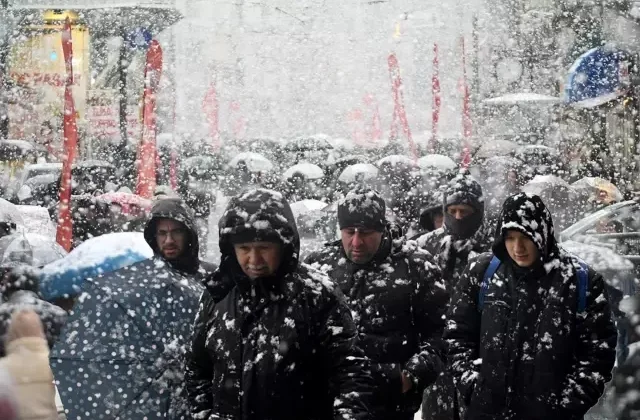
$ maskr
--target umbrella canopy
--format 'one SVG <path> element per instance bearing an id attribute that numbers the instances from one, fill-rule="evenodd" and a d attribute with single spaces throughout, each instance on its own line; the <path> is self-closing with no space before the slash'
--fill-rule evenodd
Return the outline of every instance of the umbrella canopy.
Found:
<path id="1" fill-rule="evenodd" d="M 415 164 L 414 160 L 407 156 L 403 155 L 390 155 L 378 160 L 375 165 L 379 167 L 386 164 L 393 166 L 403 165 L 408 166 L 414 166 Z"/>
<path id="2" fill-rule="evenodd" d="M 349 166 L 340 174 L 338 180 L 342 182 L 348 183 L 372 179 L 377 177 L 378 173 L 378 168 L 374 165 L 364 163 L 366 164 L 357 164 Z"/>
<path id="3" fill-rule="evenodd" d="M 610 204 L 614 202 L 620 202 L 624 199 L 622 194 L 618 188 L 611 182 L 602 178 L 596 177 L 585 177 L 571 184 L 574 188 L 583 190 L 589 195 L 591 200 L 596 201 L 600 201 L 606 204 Z"/>
<path id="4" fill-rule="evenodd" d="M 22 216 L 17 206 L 10 202 L 4 199 L 0 198 L 0 222 L 5 222 L 12 223 L 16 225 L 24 225 L 24 221 Z"/>
<path id="5" fill-rule="evenodd" d="M 202 288 L 194 279 L 183 277 L 160 261 L 148 260 L 118 270 L 85 283 L 82 295 L 78 300 L 57 343 L 51 353 L 50 362 L 67 418 L 118 419 L 168 419 L 188 418 L 188 408 L 183 398 L 184 355 L 188 346 Z"/>
<path id="6" fill-rule="evenodd" d="M 295 218 L 327 207 L 327 203 L 317 200 L 306 199 L 292 203 L 290 206 Z"/>
<path id="7" fill-rule="evenodd" d="M 514 151 L 519 147 L 517 143 L 509 140 L 499 139 L 492 139 L 489 141 L 485 142 L 478 147 L 474 154 L 474 158 L 483 159 L 489 158 L 495 156 L 504 156 L 508 155 Z"/>
<path id="8" fill-rule="evenodd" d="M 56 224 L 52 221 L 48 210 L 43 207 L 28 205 L 18 205 L 17 208 L 25 224 L 17 227 L 19 232 L 28 233 L 33 233 L 48 237 L 55 240 L 56 232 Z"/>
<path id="9" fill-rule="evenodd" d="M 422 169 L 431 170 L 429 169 L 444 170 L 452 170 L 457 167 L 456 163 L 450 158 L 448 156 L 437 154 L 428 154 L 418 159 L 418 166 Z"/>
<path id="10" fill-rule="evenodd" d="M 235 156 L 228 164 L 229 167 L 236 167 L 239 162 L 243 161 L 251 172 L 258 172 L 269 171 L 273 169 L 273 163 L 261 154 L 252 152 L 243 152 Z"/>
<path id="11" fill-rule="evenodd" d="M 14 267 L 20 265 L 33 265 L 33 251 L 31 245 L 23 234 L 13 234 L 0 238 L 0 266 L 5 267 Z"/>
<path id="12" fill-rule="evenodd" d="M 33 255 L 33 265 L 37 267 L 41 267 L 65 257 L 68 253 L 62 246 L 55 241 L 55 238 L 35 233 L 25 233 L 24 236 L 31 247 Z"/>
<path id="13" fill-rule="evenodd" d="M 300 174 L 309 179 L 320 179 L 324 177 L 324 172 L 320 166 L 310 163 L 306 162 L 302 162 L 291 167 L 284 172 L 283 177 L 285 180 L 293 177 L 296 173 Z"/>
<path id="14" fill-rule="evenodd" d="M 110 204 L 117 204 L 121 206 L 123 214 L 128 214 L 135 213 L 134 208 L 136 207 L 148 211 L 151 209 L 153 202 L 150 200 L 135 194 L 123 192 L 113 192 L 96 196 L 97 199 Z"/>
<path id="15" fill-rule="evenodd" d="M 321 136 L 319 137 L 308 137 L 298 138 L 290 141 L 286 143 L 285 149 L 289 151 L 311 151 L 326 150 L 333 149 L 333 147 L 326 138 Z"/>
<path id="16" fill-rule="evenodd" d="M 44 266 L 41 272 L 41 290 L 44 297 L 49 300 L 60 297 L 77 295 L 86 279 L 95 277 L 121 268 L 152 257 L 153 252 L 146 242 L 141 232 L 118 232 L 92 238 L 82 243 L 64 258 Z"/>

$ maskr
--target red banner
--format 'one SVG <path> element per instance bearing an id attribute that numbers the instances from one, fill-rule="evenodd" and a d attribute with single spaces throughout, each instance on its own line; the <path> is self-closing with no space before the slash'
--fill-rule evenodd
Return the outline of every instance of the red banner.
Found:
<path id="1" fill-rule="evenodd" d="M 214 80 L 203 100 L 202 107 L 208 123 L 213 144 L 214 150 L 219 150 L 221 146 L 221 141 L 219 131 L 219 104 L 217 96 L 216 82 Z"/>
<path id="2" fill-rule="evenodd" d="M 441 105 L 441 95 L 439 75 L 439 66 L 438 47 L 437 43 L 434 43 L 434 48 L 432 84 L 432 134 L 429 146 L 430 151 L 435 154 L 437 146 L 438 129 Z"/>
<path id="3" fill-rule="evenodd" d="M 382 131 L 379 110 L 378 104 L 374 96 L 368 93 L 363 100 L 364 104 L 372 110 L 373 114 L 370 130 L 367 130 L 367 134 L 369 139 L 373 144 L 378 143 L 382 136 Z"/>
<path id="4" fill-rule="evenodd" d="M 389 55 L 388 62 L 394 100 L 395 109 L 394 120 L 396 114 L 402 125 L 404 133 L 407 138 L 413 156 L 417 161 L 418 155 L 415 143 L 414 143 L 405 110 L 403 96 L 403 86 L 398 62 L 396 57 L 393 53 Z"/>
<path id="5" fill-rule="evenodd" d="M 71 24 L 67 17 L 64 27 L 62 37 L 62 46 L 67 76 L 65 85 L 64 98 L 64 109 L 63 124 L 64 146 L 63 167 L 62 171 L 59 198 L 58 221 L 56 240 L 60 245 L 68 251 L 71 251 L 73 240 L 73 225 L 70 206 L 71 194 L 71 173 L 77 147 L 77 136 L 76 115 L 74 102 L 71 90 L 73 83 L 73 72 L 72 65 L 73 51 L 71 31 Z"/>
<path id="6" fill-rule="evenodd" d="M 462 55 L 463 77 L 463 100 L 462 117 L 464 144 L 462 155 L 461 163 L 463 167 L 467 167 L 471 164 L 470 144 L 470 140 L 472 133 L 472 124 L 470 112 L 470 93 L 467 81 L 466 62 L 466 55 L 464 37 L 461 38 Z"/>
<path id="7" fill-rule="evenodd" d="M 142 136 L 138 152 L 138 175 L 136 189 L 136 194 L 145 198 L 152 198 L 156 185 L 156 94 L 158 90 L 162 71 L 163 57 L 162 49 L 157 40 L 152 40 L 147 51 L 145 70 L 145 85 L 143 97 L 143 119 Z"/>

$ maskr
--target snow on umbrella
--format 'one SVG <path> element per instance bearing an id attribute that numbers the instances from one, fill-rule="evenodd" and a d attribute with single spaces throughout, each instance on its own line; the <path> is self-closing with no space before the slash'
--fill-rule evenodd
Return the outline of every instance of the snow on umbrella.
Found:
<path id="1" fill-rule="evenodd" d="M 378 168 L 371 164 L 362 163 L 364 164 L 357 164 L 349 166 L 340 174 L 338 180 L 345 183 L 357 182 L 372 179 L 377 177 L 378 173 Z"/>
<path id="2" fill-rule="evenodd" d="M 228 164 L 228 166 L 233 168 L 236 167 L 239 162 L 244 162 L 250 172 L 260 172 L 269 171 L 273 169 L 273 163 L 261 154 L 252 152 L 243 152 L 235 156 Z"/>
<path id="3" fill-rule="evenodd" d="M 0 238 L 0 266 L 5 267 L 14 267 L 20 265 L 33 265 L 33 251 L 31 245 L 23 234 L 17 233 Z"/>
<path id="4" fill-rule="evenodd" d="M 324 136 L 318 136 L 316 137 L 308 137 L 300 138 L 287 142 L 285 149 L 289 151 L 309 151 L 328 150 L 334 148 Z"/>
<path id="5" fill-rule="evenodd" d="M 184 397 L 184 357 L 191 338 L 192 325 L 203 288 L 196 280 L 182 276 L 162 262 L 154 259 L 140 262 L 86 282 L 59 339 L 51 353 L 50 362 L 67 418 L 118 419 L 176 419 L 189 417 L 189 410 Z"/>
<path id="6" fill-rule="evenodd" d="M 286 180 L 292 178 L 296 174 L 300 174 L 309 179 L 320 179 L 324 177 L 324 171 L 317 165 L 310 163 L 306 162 L 302 162 L 293 166 L 285 171 L 282 178 Z"/>
<path id="7" fill-rule="evenodd" d="M 395 166 L 402 165 L 412 167 L 410 166 L 415 166 L 414 160 L 407 156 L 403 155 L 390 155 L 378 160 L 375 165 L 379 167 L 386 164 L 386 165 Z"/>
<path id="8" fill-rule="evenodd" d="M 0 198 L 0 222 L 12 223 L 17 226 L 24 225 L 24 221 L 22 216 L 17 206 L 10 202 L 4 199 Z"/>
<path id="9" fill-rule="evenodd" d="M 421 169 L 426 170 L 430 170 L 432 169 L 446 171 L 455 169 L 457 166 L 453 160 L 447 156 L 438 154 L 428 154 L 418 159 L 418 165 Z"/>
<path id="10" fill-rule="evenodd" d="M 64 258 L 53 262 L 43 267 L 40 280 L 42 294 L 47 300 L 68 296 L 74 296 L 78 294 L 85 280 L 104 274 L 152 257 L 153 253 L 140 232 L 118 232 L 92 238 L 82 243 Z"/>
<path id="11" fill-rule="evenodd" d="M 583 190 L 589 195 L 591 200 L 596 201 L 600 201 L 606 204 L 623 201 L 623 196 L 619 189 L 611 182 L 602 178 L 596 177 L 585 177 L 571 184 L 574 188 Z"/>
<path id="12" fill-rule="evenodd" d="M 306 199 L 292 203 L 290 206 L 295 218 L 327 207 L 327 203 L 323 202 L 319 200 Z"/>
<path id="13" fill-rule="evenodd" d="M 40 267 L 61 259 L 65 257 L 68 253 L 61 245 L 56 242 L 54 237 L 50 237 L 35 233 L 25 233 L 24 236 L 31 247 L 33 255 L 33 259 L 32 266 Z"/>
<path id="14" fill-rule="evenodd" d="M 54 239 L 56 235 L 56 224 L 52 221 L 48 210 L 43 207 L 28 205 L 18 205 L 17 207 L 25 224 L 17 227 L 19 232 L 28 233 L 34 233 Z"/>
<path id="15" fill-rule="evenodd" d="M 575 189 L 565 181 L 557 176 L 549 175 L 537 175 L 521 188 L 523 192 L 540 196 L 543 201 L 548 207 L 554 218 L 554 223 L 558 232 L 560 232 L 580 219 L 587 208 L 586 197 L 579 191 Z"/>
<path id="16" fill-rule="evenodd" d="M 123 214 L 130 214 L 134 213 L 137 214 L 137 212 L 132 210 L 136 207 L 146 211 L 150 210 L 153 202 L 138 195 L 124 192 L 112 192 L 97 196 L 96 199 L 111 204 L 117 204 L 121 206 Z"/>

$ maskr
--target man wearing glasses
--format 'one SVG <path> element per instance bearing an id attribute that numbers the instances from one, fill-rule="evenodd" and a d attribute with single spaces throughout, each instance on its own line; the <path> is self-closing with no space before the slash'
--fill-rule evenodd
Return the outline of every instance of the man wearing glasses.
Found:
<path id="1" fill-rule="evenodd" d="M 339 285 L 349 304 L 359 334 L 359 344 L 372 364 L 371 369 L 376 383 L 375 398 L 377 415 L 381 418 L 412 419 L 419 408 L 425 388 L 433 383 L 443 368 L 443 346 L 441 338 L 444 327 L 443 316 L 447 299 L 438 268 L 427 260 L 428 254 L 407 252 L 400 241 L 392 241 L 385 215 L 386 203 L 375 190 L 358 188 L 349 192 L 338 205 L 338 220 L 341 231 L 341 240 L 331 243 L 323 250 L 308 257 L 306 262 L 325 272 Z"/>

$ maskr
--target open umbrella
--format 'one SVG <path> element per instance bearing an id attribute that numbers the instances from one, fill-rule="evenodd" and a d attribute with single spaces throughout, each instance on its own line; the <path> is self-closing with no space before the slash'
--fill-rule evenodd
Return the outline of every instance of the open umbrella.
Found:
<path id="1" fill-rule="evenodd" d="M 152 201 L 135 194 L 123 192 L 111 192 L 97 196 L 96 199 L 111 204 L 117 204 L 121 206 L 123 214 L 129 214 L 133 213 L 138 214 L 134 209 L 136 207 L 143 210 L 148 211 L 150 210 L 153 203 Z"/>
<path id="2" fill-rule="evenodd" d="M 513 152 L 519 147 L 517 143 L 509 140 L 499 139 L 492 139 L 489 141 L 483 142 L 476 150 L 473 154 L 474 159 L 484 159 L 489 158 L 493 156 L 504 156 L 508 155 Z"/>
<path id="3" fill-rule="evenodd" d="M 17 226 L 24 225 L 24 221 L 22 216 L 17 206 L 10 202 L 4 199 L 0 198 L 0 222 L 14 223 Z"/>
<path id="4" fill-rule="evenodd" d="M 17 234 L 8 235 L 0 238 L 0 266 L 5 267 L 14 267 L 18 265 L 33 265 L 33 249 L 24 235 L 19 233 Z"/>
<path id="5" fill-rule="evenodd" d="M 329 142 L 324 136 L 312 136 L 310 137 L 304 137 L 295 139 L 290 141 L 286 143 L 285 149 L 289 151 L 311 151 L 326 150 L 333 149 L 333 146 Z"/>
<path id="6" fill-rule="evenodd" d="M 362 181 L 376 178 L 378 174 L 378 168 L 371 164 L 364 163 L 362 164 L 357 164 L 349 166 L 340 174 L 338 180 L 342 182 L 347 183 Z"/>
<path id="7" fill-rule="evenodd" d="M 284 172 L 283 177 L 285 180 L 293 177 L 297 173 L 302 175 L 308 179 L 320 179 L 324 177 L 324 171 L 317 165 L 310 163 L 306 162 L 302 162 L 295 165 L 288 169 Z"/>
<path id="8" fill-rule="evenodd" d="M 142 233 L 138 232 L 118 232 L 92 238 L 84 242 L 62 259 L 53 262 L 44 266 L 41 272 L 41 291 L 44 297 L 49 300 L 56 298 L 68 296 L 74 296 L 78 294 L 85 280 L 96 277 L 102 274 L 111 272 L 125 266 L 153 257 L 153 252 L 146 242 Z"/>
<path id="9" fill-rule="evenodd" d="M 25 233 L 24 236 L 32 248 L 33 258 L 32 266 L 40 267 L 61 259 L 65 257 L 68 253 L 62 246 L 55 241 L 55 237 L 47 236 L 35 233 Z"/>
<path id="10" fill-rule="evenodd" d="M 327 203 L 319 200 L 306 199 L 292 203 L 290 206 L 295 218 L 298 218 L 299 216 L 323 209 L 323 208 L 327 207 Z"/>
<path id="11" fill-rule="evenodd" d="M 428 154 L 418 159 L 418 165 L 421 169 L 426 170 L 439 170 L 443 171 L 452 170 L 457 167 L 456 163 L 450 158 L 448 156 L 437 154 Z"/>
<path id="12" fill-rule="evenodd" d="M 243 152 L 236 155 L 228 164 L 229 167 L 236 167 L 239 162 L 243 161 L 247 167 L 250 172 L 258 172 L 269 171 L 273 169 L 273 163 L 261 154 L 252 152 Z"/>
<path id="13" fill-rule="evenodd" d="M 602 178 L 596 177 L 585 177 L 571 184 L 574 188 L 582 190 L 589 195 L 592 201 L 599 201 L 607 205 L 616 202 L 623 201 L 623 196 L 619 189 L 611 182 Z"/>
<path id="14" fill-rule="evenodd" d="M 408 166 L 410 167 L 415 165 L 414 160 L 407 156 L 403 155 L 391 155 L 380 159 L 376 162 L 376 166 L 380 167 L 385 164 L 393 166 L 402 165 Z"/>
<path id="15" fill-rule="evenodd" d="M 558 232 L 563 230 L 582 218 L 585 212 L 588 208 L 587 203 L 587 197 L 580 191 L 574 188 L 561 178 L 551 175 L 536 175 L 534 178 L 522 187 L 522 191 L 528 193 L 540 196 L 549 209 L 554 219 L 554 224 Z"/>
<path id="16" fill-rule="evenodd" d="M 67 418 L 116 419 L 125 420 L 190 418 L 183 387 L 184 355 L 190 342 L 192 327 L 202 286 L 193 279 L 182 276 L 158 260 L 147 260 L 86 282 L 63 331 L 50 356 L 50 362 Z"/>
<path id="17" fill-rule="evenodd" d="M 18 232 L 30 233 L 34 233 L 55 239 L 56 233 L 56 224 L 52 221 L 48 210 L 43 207 L 27 205 L 18 205 L 17 207 L 24 223 L 24 225 L 18 227 Z"/>

